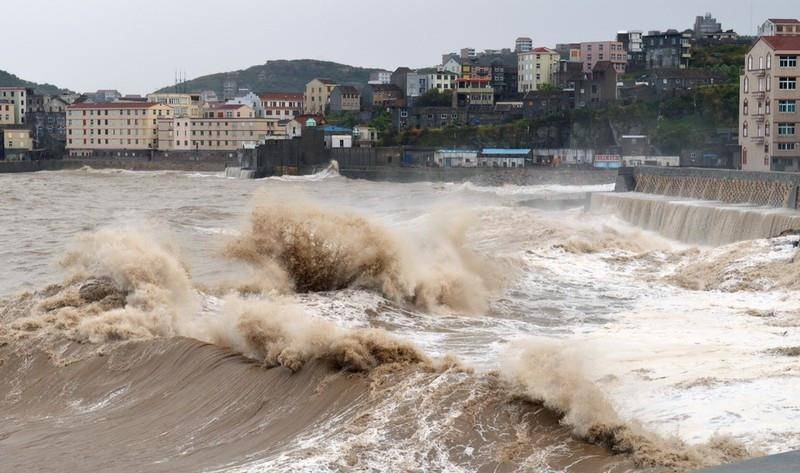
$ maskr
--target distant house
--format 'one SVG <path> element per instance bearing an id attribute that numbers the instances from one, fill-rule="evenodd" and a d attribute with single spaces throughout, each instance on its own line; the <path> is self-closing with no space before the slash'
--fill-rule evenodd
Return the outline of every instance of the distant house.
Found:
<path id="1" fill-rule="evenodd" d="M 450 107 L 398 107 L 392 109 L 392 118 L 394 129 L 401 130 L 415 128 L 442 128 L 450 126 L 458 126 L 467 124 L 468 114 L 465 109 L 458 109 Z"/>
<path id="2" fill-rule="evenodd" d="M 435 166 L 443 168 L 464 167 L 477 167 L 478 163 L 478 152 L 474 150 L 454 149 L 439 149 L 434 152 L 434 157 L 433 159 Z"/>
<path id="3" fill-rule="evenodd" d="M 353 129 L 353 137 L 359 147 L 373 147 L 377 144 L 379 136 L 376 128 L 365 125 L 356 125 Z"/>
<path id="4" fill-rule="evenodd" d="M 796 19 L 767 19 L 758 29 L 758 36 L 800 36 L 800 20 Z"/>
<path id="5" fill-rule="evenodd" d="M 525 167 L 527 160 L 531 159 L 532 155 L 531 149 L 511 149 L 487 148 L 482 150 L 478 158 L 478 166 L 483 167 L 510 168 L 516 168 Z"/>
<path id="6" fill-rule="evenodd" d="M 420 96 L 420 81 L 419 75 L 414 71 L 407 67 L 399 67 L 391 74 L 391 83 L 397 86 L 401 91 L 405 100 L 407 105 L 411 105 L 416 97 Z"/>
<path id="7" fill-rule="evenodd" d="M 572 88 L 565 90 L 539 91 L 529 92 L 525 94 L 522 101 L 523 115 L 526 118 L 533 118 L 552 113 L 558 113 L 570 110 L 574 108 L 575 98 L 575 92 Z"/>
<path id="8" fill-rule="evenodd" d="M 330 112 L 356 112 L 360 110 L 361 100 L 361 95 L 356 87 L 343 85 L 339 85 L 333 89 L 330 95 Z"/>
<path id="9" fill-rule="evenodd" d="M 310 126 L 313 127 L 325 125 L 324 117 L 320 114 L 305 114 L 303 115 L 298 115 L 286 123 L 286 130 L 285 134 L 288 139 L 299 137 L 301 137 L 305 128 Z"/>
<path id="10" fill-rule="evenodd" d="M 304 110 L 306 114 L 325 114 L 329 101 L 331 92 L 335 89 L 338 84 L 329 79 L 321 78 L 316 78 L 307 83 L 304 96 Z"/>
<path id="11" fill-rule="evenodd" d="M 10 126 L 0 129 L 0 159 L 8 161 L 14 161 L 31 160 L 34 148 L 32 132 L 25 126 L 17 125 L 15 126 Z"/>
<path id="12" fill-rule="evenodd" d="M 389 84 L 391 81 L 391 72 L 387 71 L 376 71 L 371 73 L 370 74 L 368 84 L 378 85 L 381 84 Z"/>
<path id="13" fill-rule="evenodd" d="M 726 75 L 718 71 L 706 69 L 656 69 L 646 75 L 646 79 L 649 86 L 653 88 L 658 96 L 671 95 L 682 92 L 692 90 L 705 85 L 712 85 L 724 83 L 727 79 Z"/>
<path id="14" fill-rule="evenodd" d="M 265 117 L 270 118 L 277 118 L 283 120 L 289 120 L 302 114 L 304 109 L 304 93 L 271 92 L 266 92 L 260 95 L 264 109 Z"/>
<path id="15" fill-rule="evenodd" d="M 327 149 L 348 148 L 352 148 L 353 144 L 353 132 L 351 129 L 332 125 L 326 125 L 321 127 L 324 137 L 325 144 Z"/>
<path id="16" fill-rule="evenodd" d="M 403 103 L 403 95 L 401 89 L 394 84 L 369 84 L 362 90 L 361 97 L 362 106 L 366 109 L 384 108 L 393 107 Z"/>
<path id="17" fill-rule="evenodd" d="M 691 50 L 692 32 L 682 32 L 672 29 L 665 32 L 652 31 L 643 37 L 643 45 L 645 56 L 645 65 L 648 69 L 671 68 L 679 68 L 684 69 L 688 67 L 688 62 L 691 56 Z"/>

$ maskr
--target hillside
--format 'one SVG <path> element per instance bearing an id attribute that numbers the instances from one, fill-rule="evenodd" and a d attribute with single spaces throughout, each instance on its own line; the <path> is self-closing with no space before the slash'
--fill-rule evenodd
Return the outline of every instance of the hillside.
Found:
<path id="1" fill-rule="evenodd" d="M 359 68 L 331 62 L 304 59 L 302 60 L 276 60 L 242 70 L 228 73 L 218 73 L 199 77 L 186 82 L 182 87 L 191 92 L 200 92 L 204 90 L 213 90 L 218 94 L 222 94 L 223 84 L 227 77 L 236 78 L 238 88 L 248 88 L 257 93 L 268 91 L 293 92 L 304 92 L 305 84 L 314 78 L 319 77 L 329 78 L 340 83 L 367 83 L 370 73 L 380 69 Z M 173 86 L 167 86 L 156 92 L 169 92 L 174 90 Z"/>
<path id="2" fill-rule="evenodd" d="M 70 92 L 66 89 L 61 89 L 54 85 L 45 83 L 46 84 L 39 84 L 24 80 L 15 75 L 0 69 L 0 87 L 29 87 L 34 89 L 38 94 L 57 94 L 63 92 Z"/>

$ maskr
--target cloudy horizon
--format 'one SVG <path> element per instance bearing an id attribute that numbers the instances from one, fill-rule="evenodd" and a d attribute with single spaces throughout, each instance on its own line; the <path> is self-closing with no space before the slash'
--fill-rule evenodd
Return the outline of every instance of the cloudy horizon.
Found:
<path id="1" fill-rule="evenodd" d="M 243 69 L 277 59 L 316 59 L 363 67 L 393 69 L 399 66 L 426 67 L 439 63 L 441 54 L 465 47 L 492 49 L 512 47 L 517 36 L 531 36 L 536 46 L 554 47 L 556 43 L 612 39 L 618 30 L 690 29 L 696 16 L 710 11 L 727 29 L 750 35 L 766 17 L 800 17 L 797 0 L 708 0 L 655 3 L 616 1 L 613 8 L 599 9 L 591 0 L 573 0 L 566 14 L 558 10 L 562 2 L 497 0 L 491 3 L 466 0 L 456 7 L 418 0 L 408 0 L 402 8 L 378 6 L 374 0 L 341 0 L 335 4 L 320 0 L 296 0 L 286 9 L 287 2 L 230 0 L 223 5 L 209 0 L 174 0 L 170 1 L 136 0 L 82 0 L 67 3 L 55 0 L 4 0 L 5 11 L 14 11 L 16 21 L 8 22 L 7 38 L 23 38 L 14 44 L 2 43 L 0 68 L 23 79 L 84 92 L 100 89 L 117 89 L 122 93 L 143 94 L 173 83 L 176 69 L 185 70 L 189 79 L 209 74 Z"/>

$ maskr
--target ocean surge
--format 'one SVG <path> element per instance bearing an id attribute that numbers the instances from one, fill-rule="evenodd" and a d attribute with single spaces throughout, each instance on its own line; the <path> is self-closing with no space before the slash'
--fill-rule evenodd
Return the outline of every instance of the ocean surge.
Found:
<path id="1" fill-rule="evenodd" d="M 329 322 L 306 315 L 299 306 L 286 297 L 273 297 L 269 299 L 246 299 L 231 294 L 222 300 L 220 311 L 202 310 L 204 295 L 195 290 L 187 270 L 180 261 L 175 250 L 141 232 L 106 229 L 80 236 L 61 263 L 72 272 L 65 282 L 35 294 L 26 294 L 5 303 L 0 311 L 0 318 L 5 326 L 0 336 L 18 345 L 36 341 L 46 344 L 64 339 L 93 344 L 160 338 L 188 337 L 230 348 L 258 360 L 269 366 L 283 366 L 295 371 L 311 360 L 326 361 L 341 369 L 364 372 L 387 363 L 430 364 L 429 360 L 412 344 L 400 341 L 379 329 L 342 329 Z"/>
<path id="2" fill-rule="evenodd" d="M 430 227 L 411 235 L 401 235 L 352 212 L 311 204 L 301 198 L 263 194 L 257 198 L 250 216 L 249 227 L 228 245 L 227 255 L 265 270 L 267 281 L 277 277 L 276 288 L 281 286 L 286 278 L 298 292 L 311 292 L 358 288 L 373 290 L 398 303 L 409 303 L 428 309 L 447 308 L 465 312 L 478 313 L 486 310 L 490 293 L 497 288 L 498 281 L 502 279 L 493 264 L 467 247 L 466 238 L 469 220 L 461 216 L 443 216 L 431 219 Z M 275 268 L 282 269 L 287 278 L 280 277 Z"/>
<path id="3" fill-rule="evenodd" d="M 674 471 L 682 472 L 743 459 L 752 455 L 744 446 L 728 437 L 715 436 L 706 444 L 690 445 L 677 438 L 663 438 L 647 430 L 639 424 L 623 420 L 603 393 L 591 380 L 584 362 L 586 354 L 581 352 L 581 347 L 549 339 L 531 338 L 514 343 L 508 350 L 501 374 L 521 395 L 535 401 L 542 402 L 544 406 L 561 414 L 563 424 L 571 428 L 574 435 L 589 442 L 604 446 L 614 453 L 629 455 L 638 467 L 666 467 Z"/>

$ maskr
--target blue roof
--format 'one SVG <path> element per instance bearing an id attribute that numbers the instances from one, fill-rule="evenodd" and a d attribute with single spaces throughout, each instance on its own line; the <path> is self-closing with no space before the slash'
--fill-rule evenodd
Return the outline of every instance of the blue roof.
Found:
<path id="1" fill-rule="evenodd" d="M 328 133 L 352 133 L 352 129 L 342 127 L 334 125 L 326 125 L 322 127 L 323 132 Z"/>
<path id="2" fill-rule="evenodd" d="M 482 150 L 482 155 L 526 155 L 530 153 L 532 149 L 511 149 L 491 148 L 487 148 Z"/>
<path id="3" fill-rule="evenodd" d="M 477 150 L 469 149 L 438 149 L 437 152 L 442 153 L 477 153 Z"/>

